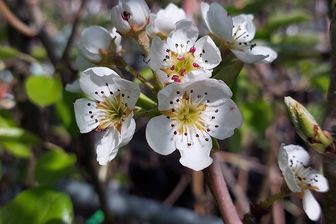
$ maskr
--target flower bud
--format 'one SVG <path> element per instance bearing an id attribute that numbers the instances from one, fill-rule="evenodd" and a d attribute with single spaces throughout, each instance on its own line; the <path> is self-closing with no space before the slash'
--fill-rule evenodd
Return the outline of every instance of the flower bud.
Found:
<path id="1" fill-rule="evenodd" d="M 144 29 L 147 24 L 148 24 L 150 15 L 150 11 L 148 6 L 144 0 L 120 0 L 118 5 L 112 8 L 111 18 L 113 27 L 114 25 L 120 33 L 125 34 L 132 32 L 132 33 L 136 33 Z"/>
<path id="2" fill-rule="evenodd" d="M 292 98 L 290 97 L 285 97 L 284 100 L 287 107 L 290 119 L 295 128 L 298 135 L 307 143 L 320 153 L 325 153 L 326 149 L 330 147 L 333 142 L 332 136 L 329 132 L 322 130 L 314 118 L 305 107 Z"/>

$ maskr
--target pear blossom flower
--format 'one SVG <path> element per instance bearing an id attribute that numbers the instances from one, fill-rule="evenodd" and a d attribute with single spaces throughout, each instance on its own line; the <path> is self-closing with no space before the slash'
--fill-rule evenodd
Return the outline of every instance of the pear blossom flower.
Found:
<path id="1" fill-rule="evenodd" d="M 211 33 L 221 40 L 224 45 L 240 60 L 246 63 L 270 63 L 277 58 L 277 53 L 272 49 L 268 47 L 263 46 L 259 46 L 251 42 L 255 36 L 256 30 L 255 26 L 253 23 L 253 15 L 248 14 L 244 14 L 232 17 L 226 11 L 220 4 L 216 3 L 212 3 L 210 4 L 202 2 L 201 7 L 202 17 L 205 24 Z"/>
<path id="2" fill-rule="evenodd" d="M 83 92 L 87 95 L 89 99 L 82 98 L 77 100 L 74 105 L 76 121 L 81 133 L 87 133 L 93 130 L 97 131 L 96 135 L 97 139 L 95 143 L 96 146 L 97 160 L 100 165 L 105 165 L 115 157 L 119 148 L 123 146 L 129 142 L 133 136 L 135 129 L 135 122 L 133 118 L 133 111 L 140 92 L 139 86 L 130 81 L 120 78 L 118 74 L 111 69 L 104 67 L 94 67 L 83 71 L 79 81 L 80 86 Z"/>
<path id="3" fill-rule="evenodd" d="M 148 24 L 150 16 L 150 12 L 149 8 L 147 4 L 144 0 L 119 0 L 119 4 L 113 7 L 111 15 L 112 25 L 117 28 L 118 31 L 123 34 L 126 34 L 130 32 L 136 33 L 144 29 L 147 24 Z"/>
<path id="4" fill-rule="evenodd" d="M 209 36 L 205 36 L 197 40 L 199 32 L 196 26 L 190 21 L 182 20 L 176 23 L 176 27 L 169 35 L 166 41 L 164 41 L 157 37 L 153 39 L 150 49 L 149 58 L 149 65 L 156 73 L 160 81 L 164 84 L 168 84 L 173 82 L 180 83 L 207 78 L 211 77 L 212 71 L 221 61 L 221 56 L 219 50 L 213 41 Z"/>
<path id="5" fill-rule="evenodd" d="M 309 160 L 309 154 L 301 146 L 295 145 L 282 145 L 279 152 L 278 157 L 278 163 L 281 171 L 289 189 L 293 192 L 297 192 L 303 199 L 303 208 L 305 212 L 310 219 L 315 221 L 318 220 L 321 214 L 321 209 L 319 204 L 316 200 L 311 192 L 313 190 L 319 192 L 325 192 L 329 190 L 328 182 L 326 178 L 315 170 L 310 167 L 307 167 Z"/>
<path id="6" fill-rule="evenodd" d="M 210 156 L 210 152 L 212 148 L 212 138 L 223 139 L 227 138 L 233 135 L 234 129 L 240 127 L 242 123 L 242 117 L 240 112 L 236 105 L 231 99 L 232 93 L 229 87 L 222 81 L 214 79 L 206 79 L 181 84 L 173 83 L 160 90 L 158 94 L 158 108 L 162 114 L 151 119 L 148 123 L 146 129 L 146 138 L 149 145 L 155 152 L 164 155 L 170 154 L 177 149 L 181 155 L 180 162 L 182 165 L 197 171 L 201 170 L 209 166 L 213 161 Z"/>
<path id="7" fill-rule="evenodd" d="M 147 33 L 152 37 L 158 36 L 163 39 L 167 38 L 170 32 L 174 30 L 177 22 L 184 19 L 188 19 L 185 12 L 182 8 L 178 8 L 175 4 L 171 3 L 164 9 L 162 9 L 157 12 L 157 14 L 151 14 L 151 17 L 150 22 L 146 28 Z"/>
<path id="8" fill-rule="evenodd" d="M 79 51 L 79 54 L 77 60 L 77 65 L 81 71 L 82 71 L 90 67 L 94 67 L 103 62 L 104 56 L 109 55 L 120 55 L 122 51 L 121 40 L 121 34 L 117 33 L 116 28 L 113 28 L 111 32 L 100 26 L 91 26 L 86 28 L 82 31 L 81 36 L 79 42 L 77 46 Z"/>

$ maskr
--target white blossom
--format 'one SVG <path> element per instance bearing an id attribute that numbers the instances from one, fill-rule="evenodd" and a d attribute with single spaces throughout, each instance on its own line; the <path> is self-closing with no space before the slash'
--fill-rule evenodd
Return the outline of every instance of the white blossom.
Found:
<path id="1" fill-rule="evenodd" d="M 309 162 L 309 155 L 301 146 L 295 145 L 282 145 L 279 152 L 278 157 L 278 163 L 288 187 L 291 191 L 296 192 L 303 198 L 303 208 L 308 217 L 312 220 L 318 220 L 321 214 L 321 210 L 320 206 L 310 191 L 313 190 L 319 192 L 325 192 L 329 190 L 328 182 L 326 178 L 315 170 L 307 166 Z"/>
<path id="2" fill-rule="evenodd" d="M 111 15 L 112 25 L 117 28 L 118 31 L 123 34 L 126 34 L 130 32 L 137 32 L 143 30 L 148 23 L 150 16 L 150 12 L 149 8 L 147 4 L 144 0 L 119 0 L 118 5 L 114 6 L 112 9 Z"/>
<path id="3" fill-rule="evenodd" d="M 173 83 L 171 82 L 180 83 L 202 79 L 211 77 L 212 69 L 220 63 L 221 59 L 220 51 L 219 50 L 213 41 L 209 36 L 205 36 L 197 40 L 199 32 L 196 26 L 190 21 L 182 20 L 176 24 L 176 27 L 169 35 L 166 41 L 164 41 L 157 37 L 153 39 L 150 50 L 149 57 L 149 65 L 156 73 L 160 81 L 164 84 Z"/>
<path id="4" fill-rule="evenodd" d="M 115 157 L 118 151 L 118 149 L 129 142 L 133 136 L 135 129 L 135 122 L 133 118 L 133 111 L 140 92 L 139 86 L 130 81 L 120 78 L 117 73 L 110 69 L 105 67 L 95 67 L 87 69 L 83 72 L 79 80 L 79 84 L 83 92 L 87 95 L 89 99 L 82 98 L 77 100 L 74 105 L 76 121 L 81 133 L 87 133 L 93 130 L 97 130 L 96 139 L 96 143 L 97 160 L 100 165 L 105 165 Z"/>
<path id="5" fill-rule="evenodd" d="M 227 138 L 233 135 L 234 129 L 240 127 L 242 122 L 241 114 L 235 103 L 231 99 L 232 93 L 229 87 L 222 81 L 211 79 L 207 79 L 180 84 L 172 83 L 161 90 L 158 94 L 158 109 L 161 111 L 162 115 L 153 118 L 148 122 L 146 130 L 146 138 L 149 145 L 155 152 L 164 155 L 170 154 L 177 149 L 181 153 L 180 163 L 185 166 L 197 171 L 208 167 L 212 162 L 210 155 L 210 151 L 212 147 L 212 138 L 223 139 Z"/>
<path id="6" fill-rule="evenodd" d="M 77 58 L 77 65 L 81 71 L 82 71 L 90 67 L 93 67 L 102 62 L 104 56 L 111 54 L 120 55 L 122 51 L 121 38 L 120 34 L 116 32 L 116 28 L 113 28 L 111 32 L 100 26 L 91 26 L 86 28 L 82 31 L 80 39 L 78 45 L 79 54 Z"/>
<path id="7" fill-rule="evenodd" d="M 178 8 L 175 4 L 171 3 L 164 9 L 159 10 L 156 14 L 151 14 L 150 22 L 146 28 L 147 33 L 152 37 L 158 36 L 162 38 L 167 38 L 170 32 L 174 30 L 177 22 L 184 19 L 188 19 L 187 18 L 186 14 L 183 9 L 179 8 Z"/>
<path id="8" fill-rule="evenodd" d="M 255 26 L 253 23 L 253 15 L 247 14 L 249 15 L 244 14 L 232 17 L 226 11 L 220 4 L 216 3 L 212 3 L 210 4 L 201 2 L 202 17 L 205 24 L 211 33 L 215 35 L 217 38 L 221 39 L 224 45 L 231 50 L 231 51 L 237 58 L 246 63 L 270 63 L 277 58 L 277 53 L 272 49 L 268 47 L 263 46 L 259 46 L 251 42 L 255 36 L 256 30 Z"/>

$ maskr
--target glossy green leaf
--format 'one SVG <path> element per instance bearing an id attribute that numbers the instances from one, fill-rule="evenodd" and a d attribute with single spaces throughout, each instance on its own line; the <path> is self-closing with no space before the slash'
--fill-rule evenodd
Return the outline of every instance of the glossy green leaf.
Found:
<path id="1" fill-rule="evenodd" d="M 73 211 L 72 204 L 70 198 L 66 194 L 44 188 L 40 187 L 36 187 L 22 192 L 15 198 L 6 205 L 0 209 L 0 223 L 8 224 L 29 223 L 35 224 L 56 223 L 61 223 L 68 224 L 72 223 L 73 215 Z"/>
<path id="2" fill-rule="evenodd" d="M 74 155 L 66 153 L 66 152 L 61 149 L 53 149 L 51 150 L 46 152 L 41 156 L 38 159 L 36 165 L 35 172 L 35 176 L 37 180 L 40 184 L 53 184 L 60 178 L 67 174 L 71 169 L 75 163 L 76 159 Z"/>
<path id="3" fill-rule="evenodd" d="M 51 77 L 52 76 L 30 76 L 26 82 L 25 84 L 25 88 L 28 96 L 31 101 L 41 107 L 49 106 L 50 105 L 55 103 L 61 99 L 62 95 L 62 84 L 59 78 L 60 77 L 55 76 Z"/>

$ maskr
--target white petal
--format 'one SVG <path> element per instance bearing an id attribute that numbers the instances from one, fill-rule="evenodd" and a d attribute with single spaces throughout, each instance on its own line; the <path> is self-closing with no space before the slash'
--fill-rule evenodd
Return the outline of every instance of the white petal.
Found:
<path id="1" fill-rule="evenodd" d="M 129 32 L 131 28 L 128 22 L 121 17 L 123 16 L 121 16 L 124 10 L 123 9 L 120 3 L 119 4 L 119 5 L 114 6 L 111 10 L 111 16 L 112 26 L 114 27 L 120 32 L 124 34 Z"/>
<path id="2" fill-rule="evenodd" d="M 213 41 L 209 36 L 205 36 L 201 38 L 195 43 L 196 52 L 194 53 L 197 58 L 197 63 L 203 68 L 208 69 L 212 69 L 218 65 L 221 61 L 221 56 L 220 51 Z"/>
<path id="3" fill-rule="evenodd" d="M 74 104 L 74 107 L 76 122 L 79 128 L 81 133 L 87 133 L 93 130 L 97 127 L 99 123 L 97 122 L 96 121 L 98 111 L 96 107 L 96 103 L 93 101 L 82 98 L 77 100 Z"/>
<path id="4" fill-rule="evenodd" d="M 122 2 L 122 6 L 124 10 L 130 13 L 129 23 L 134 32 L 141 30 L 148 22 L 149 17 L 150 15 L 150 11 L 147 4 L 144 0 L 130 0 Z"/>
<path id="5" fill-rule="evenodd" d="M 272 49 L 268 47 L 262 46 L 256 46 L 252 49 L 251 53 L 255 55 L 261 55 L 268 56 L 262 60 L 261 63 L 270 63 L 274 61 L 277 57 L 277 52 L 276 52 Z"/>
<path id="6" fill-rule="evenodd" d="M 175 103 L 177 98 L 180 98 L 184 92 L 190 93 L 191 99 L 193 101 L 202 102 L 206 103 L 211 106 L 217 106 L 222 104 L 227 101 L 230 97 L 231 99 L 232 93 L 229 87 L 222 81 L 214 79 L 206 79 L 193 82 L 188 82 L 180 84 L 173 83 L 160 90 L 158 94 L 158 98 L 159 104 L 158 109 L 161 111 L 171 109 L 175 106 L 169 102 Z"/>
<path id="7" fill-rule="evenodd" d="M 123 122 L 122 128 L 121 129 L 121 133 L 122 141 L 119 147 L 122 147 L 130 142 L 133 137 L 135 131 L 136 125 L 135 120 L 132 118 L 129 119 L 130 122 Z M 133 114 L 132 115 L 133 117 Z"/>
<path id="8" fill-rule="evenodd" d="M 194 44 L 199 34 L 198 29 L 191 21 L 186 20 L 182 20 L 178 22 L 177 21 L 175 30 L 172 31 L 169 35 L 167 39 L 167 43 L 169 47 L 169 49 L 180 54 L 182 54 L 189 51 L 190 49 Z"/>
<path id="9" fill-rule="evenodd" d="M 243 14 L 236 16 L 232 17 L 234 27 L 233 29 L 233 33 L 238 30 L 237 29 L 239 26 L 239 30 L 235 36 L 235 41 L 240 42 L 248 42 L 252 40 L 253 40 L 254 36 L 255 36 L 256 30 L 255 26 L 253 22 L 253 15 L 249 14 Z"/>
<path id="10" fill-rule="evenodd" d="M 316 172 L 318 171 L 312 169 L 309 171 L 311 171 L 309 175 L 306 177 L 311 185 L 312 186 L 316 188 L 315 191 L 320 192 L 327 192 L 329 189 L 328 180 L 322 175 Z"/>
<path id="11" fill-rule="evenodd" d="M 153 118 L 149 120 L 149 121 L 146 128 L 146 138 L 149 145 L 154 151 L 160 154 L 165 155 L 171 154 L 175 150 L 174 137 L 173 130 L 171 126 L 171 121 L 164 116 L 162 115 Z"/>
<path id="12" fill-rule="evenodd" d="M 208 134 L 204 133 L 199 133 L 199 137 L 195 137 L 196 133 L 189 133 L 189 136 L 182 135 L 178 137 L 175 143 L 177 148 L 181 155 L 180 162 L 182 165 L 192 169 L 196 171 L 202 170 L 207 167 L 211 164 L 213 160 L 210 156 L 210 152 L 212 147 L 212 142 L 211 138 Z"/>
<path id="13" fill-rule="evenodd" d="M 285 168 L 287 169 L 281 170 L 285 181 L 286 181 L 288 188 L 293 192 L 300 192 L 302 191 L 301 187 L 297 185 L 296 177 L 295 176 L 293 172 L 290 168 Z"/>
<path id="14" fill-rule="evenodd" d="M 110 85 L 109 86 L 109 90 L 115 93 L 116 92 L 120 94 L 123 98 L 123 102 L 127 103 L 127 105 L 130 109 L 134 109 L 136 103 L 138 99 L 140 94 L 140 90 L 139 86 L 135 83 L 125 79 L 118 78 L 114 78 Z"/>
<path id="15" fill-rule="evenodd" d="M 241 127 L 242 123 L 242 116 L 239 110 L 234 102 L 229 98 L 225 103 L 219 106 L 213 107 L 208 107 L 204 113 L 206 115 L 205 119 L 206 127 L 211 131 L 207 131 L 211 136 L 222 140 L 226 138 L 231 137 L 234 133 L 234 129 Z"/>
<path id="16" fill-rule="evenodd" d="M 107 165 L 107 163 L 113 159 L 116 155 L 121 141 L 121 137 L 117 130 L 113 128 L 110 128 L 106 131 L 102 131 L 104 132 L 97 133 L 95 142 L 96 146 L 97 160 L 100 165 Z"/>
<path id="17" fill-rule="evenodd" d="M 167 51 L 169 51 L 169 48 L 166 42 L 157 37 L 155 37 L 152 41 L 150 49 L 149 57 L 149 61 L 148 65 L 155 71 L 161 68 L 167 67 L 168 66 L 166 56 L 170 56 L 169 55 Z"/>
<path id="18" fill-rule="evenodd" d="M 191 71 L 191 72 L 184 76 L 183 81 L 184 82 L 192 82 L 200 80 L 203 80 L 208 78 L 212 76 L 212 70 L 205 69 L 201 68 L 199 68 L 199 69 Z"/>
<path id="19" fill-rule="evenodd" d="M 305 190 L 304 192 L 303 199 L 303 208 L 305 212 L 309 218 L 310 219 L 314 221 L 317 221 L 319 218 L 321 214 L 321 209 L 319 204 L 316 200 L 312 194 L 309 190 Z"/>
<path id="20" fill-rule="evenodd" d="M 79 84 L 79 80 L 75 80 L 74 82 L 66 84 L 65 89 L 66 91 L 74 93 L 80 93 L 82 91 Z"/>
<path id="21" fill-rule="evenodd" d="M 288 163 L 291 163 L 291 159 L 294 165 L 294 166 L 300 164 L 304 166 L 308 165 L 310 157 L 307 151 L 302 147 L 298 145 L 287 145 L 282 147 L 287 153 L 288 155 Z"/>
<path id="22" fill-rule="evenodd" d="M 169 84 L 167 83 L 172 83 L 175 81 L 171 80 L 168 76 L 167 78 L 167 74 L 161 70 L 156 70 L 155 73 L 159 81 L 164 85 Z"/>
<path id="23" fill-rule="evenodd" d="M 252 64 L 253 63 L 260 63 L 268 56 L 266 55 L 259 55 L 252 54 L 250 50 L 243 51 L 241 50 L 237 50 L 231 49 L 232 53 L 240 60 L 246 63 Z"/>
<path id="24" fill-rule="evenodd" d="M 204 21 L 208 28 L 210 32 L 226 41 L 231 41 L 232 39 L 232 31 L 233 23 L 232 18 L 227 12 L 220 4 L 216 3 L 211 3 L 210 7 L 207 3 L 201 3 L 201 7 L 202 15 Z"/>
<path id="25" fill-rule="evenodd" d="M 115 46 L 116 48 L 115 47 L 116 52 L 120 54 L 122 50 L 121 39 L 122 39 L 120 34 L 118 33 L 116 28 L 114 27 L 113 26 L 111 33 L 112 38 L 114 41 Z"/>
<path id="26" fill-rule="evenodd" d="M 173 30 L 175 29 L 175 24 L 179 21 L 187 18 L 185 13 L 183 9 L 178 8 L 175 4 L 171 3 L 169 3 L 167 7 L 164 9 L 159 10 L 157 14 L 153 17 L 149 26 L 151 25 L 152 27 L 152 32 L 149 33 L 151 34 L 155 33 L 166 36 Z"/>
<path id="27" fill-rule="evenodd" d="M 111 44 L 112 38 L 112 37 L 109 31 L 108 31 L 104 28 L 100 26 L 91 26 L 89 27 L 84 29 L 81 34 L 81 37 L 79 45 L 79 49 L 84 56 L 93 61 L 99 61 L 100 59 L 99 49 L 109 50 L 108 49 Z"/>
<path id="28" fill-rule="evenodd" d="M 83 72 L 79 80 L 82 91 L 91 98 L 99 101 L 103 101 L 105 97 L 109 97 L 111 95 L 110 93 L 111 89 L 109 88 L 111 83 L 114 83 L 113 79 L 116 78 L 120 79 L 120 77 L 112 70 L 108 68 L 104 67 L 95 67 L 87 69 Z M 105 85 L 108 84 L 110 85 Z"/>

